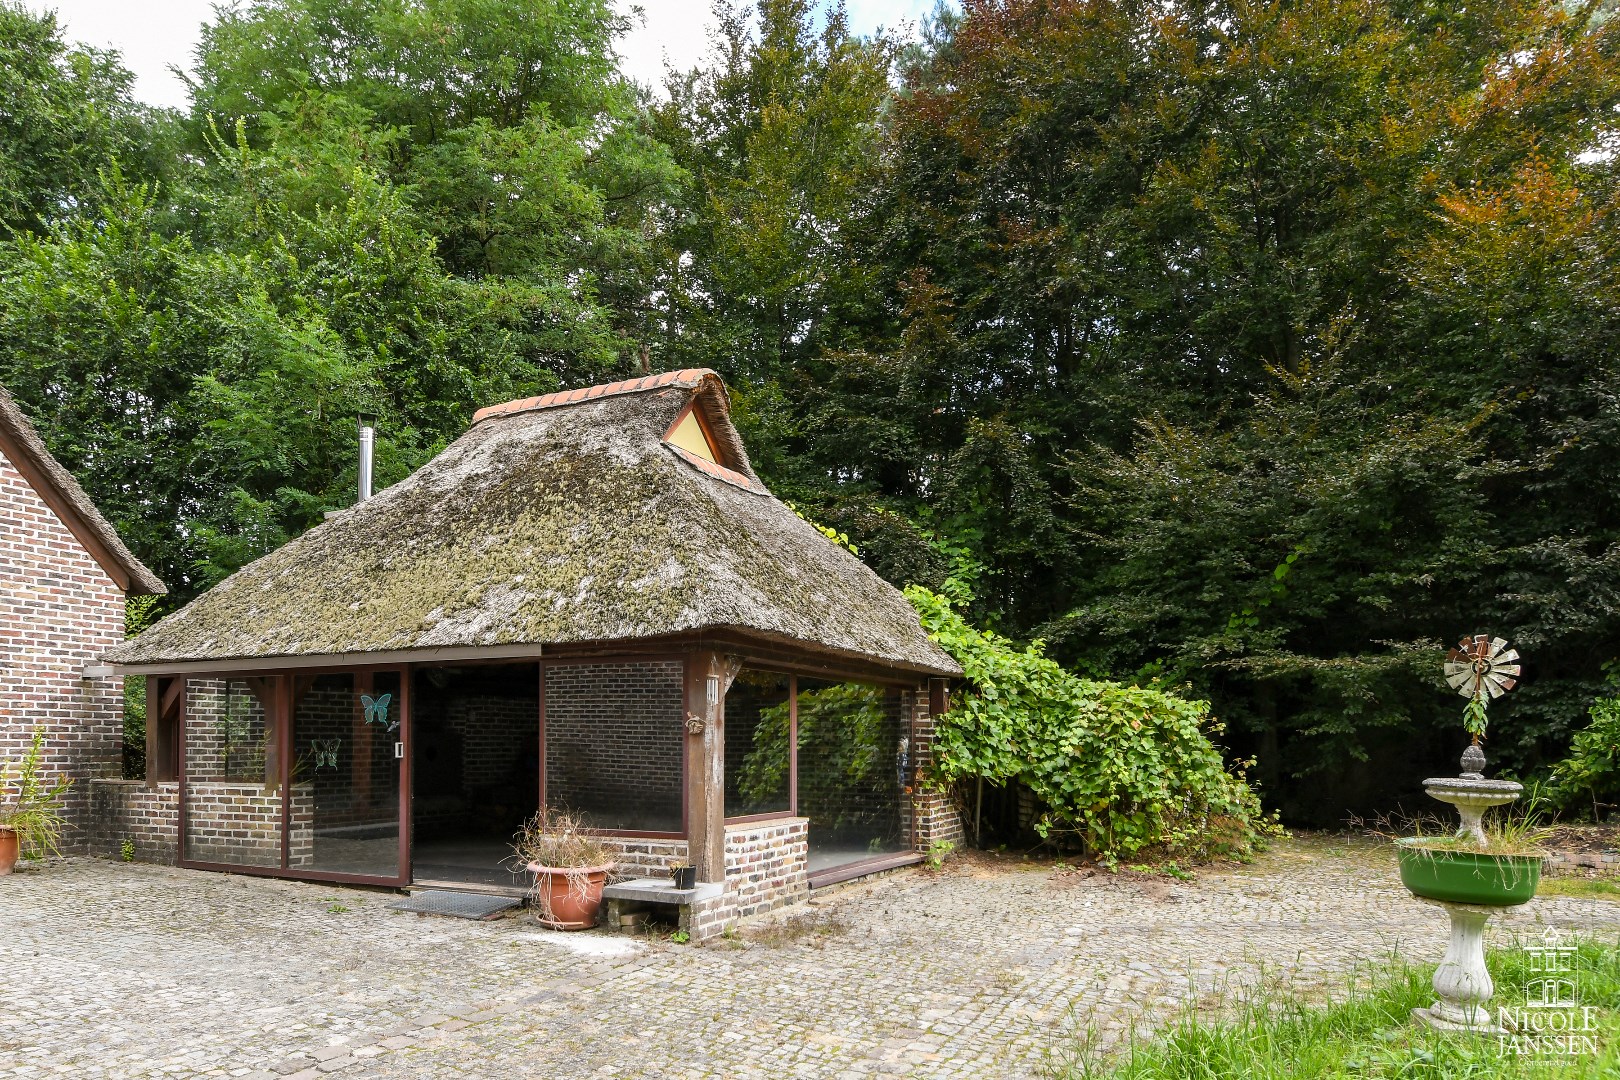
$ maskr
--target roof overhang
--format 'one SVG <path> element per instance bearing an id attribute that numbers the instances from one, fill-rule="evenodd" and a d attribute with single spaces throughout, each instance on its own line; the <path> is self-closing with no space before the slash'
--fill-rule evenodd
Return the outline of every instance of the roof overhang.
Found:
<path id="1" fill-rule="evenodd" d="M 76 540 L 124 594 L 165 595 L 165 585 L 126 548 L 74 478 L 49 453 L 30 421 L 10 396 L 0 389 L 0 455 L 4 456 Z"/>
<path id="2" fill-rule="evenodd" d="M 956 678 L 960 672 L 914 666 L 851 651 L 831 650 L 788 637 L 740 627 L 714 627 L 698 631 L 655 637 L 545 645 L 523 644 L 406 649 L 372 652 L 292 655 L 111 664 L 114 673 L 126 676 L 260 672 L 322 669 L 326 670 L 489 661 L 557 659 L 622 654 L 645 655 L 651 652 L 679 653 L 706 649 L 735 652 L 754 662 L 800 673 L 853 680 L 906 683 L 929 678 Z"/>
<path id="3" fill-rule="evenodd" d="M 120 675 L 158 675 L 228 673 L 320 669 L 343 669 L 506 659 L 540 659 L 543 647 L 534 643 L 491 646 L 463 646 L 440 648 L 421 648 L 355 653 L 290 655 L 168 661 L 145 663 L 111 663 L 112 670 Z"/>

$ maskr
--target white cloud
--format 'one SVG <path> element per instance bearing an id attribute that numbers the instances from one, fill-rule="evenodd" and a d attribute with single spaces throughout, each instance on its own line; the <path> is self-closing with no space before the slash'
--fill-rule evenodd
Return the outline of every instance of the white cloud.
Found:
<path id="1" fill-rule="evenodd" d="M 124 64 L 136 77 L 134 96 L 151 104 L 179 107 L 188 105 L 187 89 L 182 81 L 166 69 L 172 64 L 190 70 L 203 23 L 213 20 L 211 0 L 152 0 L 143 3 L 126 0 L 24 0 L 26 8 L 37 13 L 54 9 L 66 30 L 65 37 L 101 48 L 113 48 L 122 54 Z"/>
<path id="2" fill-rule="evenodd" d="M 663 87 L 666 64 L 683 71 L 696 66 L 707 52 L 709 35 L 715 27 L 711 3 L 707 0 L 640 0 L 639 5 L 632 0 L 615 0 L 615 7 L 622 13 L 631 15 L 635 27 L 617 44 L 623 72 L 636 81 L 659 89 Z M 631 14 L 631 9 L 638 5 L 643 13 L 639 16 Z"/>
<path id="3" fill-rule="evenodd" d="M 188 104 L 185 84 L 168 69 L 171 65 L 190 70 L 202 24 L 212 19 L 213 0 L 23 0 L 35 12 L 55 9 L 69 39 L 121 52 L 125 66 L 136 75 L 135 96 L 148 103 L 183 108 Z M 679 70 L 691 69 L 703 59 L 714 24 L 711 0 L 639 0 L 644 16 L 617 47 L 625 74 L 656 89 L 663 86 L 666 61 Z M 868 33 L 880 26 L 895 28 L 906 22 L 917 24 L 934 6 L 934 0 L 848 0 L 851 28 L 858 33 Z M 613 0 L 617 9 L 627 14 L 637 0 Z"/>

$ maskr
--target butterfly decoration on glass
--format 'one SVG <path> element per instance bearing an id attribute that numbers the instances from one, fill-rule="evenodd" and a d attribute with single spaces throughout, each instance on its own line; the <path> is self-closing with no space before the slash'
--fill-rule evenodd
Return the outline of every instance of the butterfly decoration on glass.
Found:
<path id="1" fill-rule="evenodd" d="M 376 697 L 366 694 L 361 694 L 362 703 L 364 708 L 365 720 L 367 724 L 376 723 L 385 726 L 388 732 L 393 732 L 399 725 L 399 719 L 389 720 L 389 708 L 392 697 L 392 693 L 385 693 Z"/>
<path id="2" fill-rule="evenodd" d="M 336 769 L 338 764 L 337 758 L 341 743 L 341 739 L 332 739 L 328 740 L 311 740 L 311 750 L 314 756 L 316 769 L 329 768 Z"/>

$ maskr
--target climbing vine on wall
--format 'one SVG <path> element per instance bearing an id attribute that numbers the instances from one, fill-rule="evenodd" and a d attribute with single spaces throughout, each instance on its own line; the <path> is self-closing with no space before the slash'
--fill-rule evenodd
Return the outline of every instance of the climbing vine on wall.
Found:
<path id="1" fill-rule="evenodd" d="M 1244 855 L 1280 831 L 1274 819 L 1265 815 L 1239 764 L 1230 768 L 1209 738 L 1222 730 L 1203 701 L 1189 701 L 1163 690 L 1082 678 L 1046 657 L 1040 640 L 1025 646 L 967 624 L 951 598 L 914 585 L 906 592 L 930 635 L 963 666 L 967 683 L 937 727 L 935 781 L 947 785 L 978 777 L 995 784 L 1019 783 L 1029 788 L 1044 807 L 1035 827 L 1041 836 L 1078 839 L 1087 850 L 1103 858 Z"/>

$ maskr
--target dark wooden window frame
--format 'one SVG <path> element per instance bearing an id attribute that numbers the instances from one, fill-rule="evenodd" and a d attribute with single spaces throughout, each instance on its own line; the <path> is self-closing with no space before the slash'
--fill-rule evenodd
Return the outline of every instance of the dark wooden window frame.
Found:
<path id="1" fill-rule="evenodd" d="M 278 867 L 260 867 L 186 859 L 188 812 L 185 752 L 186 711 L 182 706 L 177 727 L 178 818 L 177 863 L 183 868 L 322 882 L 403 886 L 411 882 L 411 714 L 410 665 L 384 664 L 329 668 L 291 668 L 274 671 L 229 672 L 211 671 L 175 676 L 183 685 L 189 678 L 244 682 L 262 698 L 269 719 L 274 708 L 278 775 L 273 784 L 281 796 L 281 859 Z M 322 674 L 348 674 L 355 678 L 357 689 L 360 677 L 380 672 L 398 673 L 401 684 L 401 722 L 399 742 L 403 743 L 403 755 L 400 760 L 398 874 L 392 877 L 338 873 L 298 869 L 289 867 L 290 798 L 289 774 L 292 766 L 292 722 L 296 707 L 296 680 Z"/>
<path id="2" fill-rule="evenodd" d="M 757 666 L 754 670 L 762 670 L 772 674 L 786 674 L 789 685 L 789 806 L 786 810 L 725 817 L 723 822 L 725 826 L 739 825 L 791 819 L 798 817 L 798 675 Z M 724 695 L 721 703 L 722 726 L 724 724 Z"/>
<path id="3" fill-rule="evenodd" d="M 650 663 L 672 663 L 681 667 L 684 687 L 685 653 L 610 654 L 585 656 L 542 657 L 538 659 L 539 701 L 539 806 L 546 806 L 546 759 L 547 740 L 546 709 L 546 671 L 547 667 Z M 654 840 L 687 840 L 690 832 L 688 786 L 691 781 L 686 762 L 684 733 L 680 741 L 681 780 L 679 788 L 681 797 L 681 828 L 677 831 L 595 829 L 592 833 L 606 837 L 643 838 Z"/>

